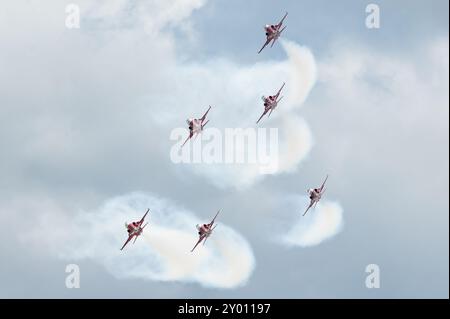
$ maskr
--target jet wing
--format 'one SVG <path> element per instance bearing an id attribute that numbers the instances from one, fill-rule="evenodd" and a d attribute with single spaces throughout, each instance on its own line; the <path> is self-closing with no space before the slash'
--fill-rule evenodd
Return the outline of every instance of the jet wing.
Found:
<path id="1" fill-rule="evenodd" d="M 265 43 L 262 48 L 258 51 L 258 54 L 262 52 L 262 51 L 272 40 L 271 39 L 267 39 Z"/>
<path id="2" fill-rule="evenodd" d="M 141 226 L 145 218 L 149 211 L 149 210 L 148 208 L 146 212 L 139 222 L 139 226 Z"/>
<path id="3" fill-rule="evenodd" d="M 188 140 L 192 138 L 194 134 L 192 129 L 191 131 L 190 129 L 190 134 L 189 135 L 185 141 L 182 145 L 181 147 L 182 147 L 186 144 Z"/>
<path id="4" fill-rule="evenodd" d="M 220 209 L 216 214 L 214 218 L 212 220 L 209 225 L 211 227 L 214 223 L 216 218 L 220 212 Z"/>
<path id="5" fill-rule="evenodd" d="M 202 123 L 206 118 L 207 115 L 211 108 L 211 106 L 209 106 L 208 110 L 206 112 L 202 117 L 200 120 L 201 120 Z"/>
<path id="6" fill-rule="evenodd" d="M 279 90 L 276 95 L 276 97 L 277 99 L 280 94 L 285 85 L 285 81 L 282 86 Z"/>
<path id="7" fill-rule="evenodd" d="M 323 189 L 328 178 L 328 175 L 327 175 L 323 183 L 320 188 L 321 193 Z"/>
<path id="8" fill-rule="evenodd" d="M 281 27 L 284 21 L 288 14 L 288 13 L 287 11 L 281 20 L 277 25 L 277 27 L 276 25 L 277 30 Z"/>
<path id="9" fill-rule="evenodd" d="M 204 234 L 200 236 L 199 239 L 191 251 L 192 252 L 194 251 L 196 247 L 200 244 L 205 237 L 205 234 Z"/>
<path id="10" fill-rule="evenodd" d="M 259 122 L 263 117 L 263 116 L 267 114 L 268 110 L 269 109 L 265 109 L 263 113 L 260 117 L 256 123 L 257 125 Z"/>
<path id="11" fill-rule="evenodd" d="M 126 241 L 120 250 L 124 250 L 123 249 L 129 242 L 133 237 L 135 235 L 129 235 L 128 239 Z"/>
<path id="12" fill-rule="evenodd" d="M 314 200 L 311 200 L 311 201 L 308 207 L 304 213 L 303 216 L 305 216 L 308 211 L 314 204 Z"/>

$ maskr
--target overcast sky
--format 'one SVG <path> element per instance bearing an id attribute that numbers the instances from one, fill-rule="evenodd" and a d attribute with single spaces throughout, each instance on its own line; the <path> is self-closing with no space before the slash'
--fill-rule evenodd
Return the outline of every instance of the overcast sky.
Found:
<path id="1" fill-rule="evenodd" d="M 442 298 L 449 297 L 449 139 L 449 84 L 448 1 L 376 1 L 380 9 L 380 29 L 369 29 L 365 26 L 367 1 L 291 1 L 183 0 L 18 1 L 4 3 L 0 12 L 0 219 L 2 223 L 0 259 L 0 298 Z M 287 81 L 283 103 L 260 127 L 279 128 L 281 168 L 275 175 L 261 175 L 248 166 L 174 164 L 170 158 L 172 128 L 185 127 L 185 118 L 201 116 L 209 104 L 214 105 L 210 115 L 212 128 L 252 127 L 262 111 L 261 95 L 277 90 L 283 81 Z M 143 237 L 122 252 L 118 251 L 127 237 L 123 222 L 138 220 L 148 206 L 152 211 Z M 217 231 L 193 254 L 188 253 L 196 240 L 195 223 L 207 222 L 221 208 Z M 277 22 L 288 11 L 283 39 L 257 55 L 264 41 L 263 25 Z M 323 202 L 302 219 L 301 214 L 307 205 L 306 188 L 319 186 L 327 173 L 329 177 Z M 80 268 L 80 289 L 66 288 L 66 264 L 77 264 Z M 365 267 L 376 263 L 380 269 L 380 289 L 367 289 Z M 66 28 L 66 4 L 80 5 L 80 28 Z"/>

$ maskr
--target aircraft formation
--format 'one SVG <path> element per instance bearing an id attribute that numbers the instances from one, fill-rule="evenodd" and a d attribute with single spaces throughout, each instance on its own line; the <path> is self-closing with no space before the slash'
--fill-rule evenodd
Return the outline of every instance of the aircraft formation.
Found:
<path id="1" fill-rule="evenodd" d="M 258 52 L 259 55 L 265 47 L 271 43 L 270 47 L 273 47 L 274 43 L 278 40 L 281 34 L 287 27 L 282 25 L 288 14 L 287 11 L 279 23 L 275 25 L 265 25 L 264 28 L 266 39 L 266 41 L 263 46 Z M 189 135 L 181 146 L 182 147 L 192 138 L 196 137 L 201 133 L 208 122 L 206 118 L 211 109 L 211 105 L 201 118 L 190 118 L 186 120 L 189 131 Z M 279 97 L 285 85 L 284 82 L 281 87 L 275 95 L 262 96 L 264 111 L 255 124 L 258 124 L 268 112 L 268 118 L 284 96 Z M 218 224 L 214 225 L 216 219 L 220 212 L 220 209 L 211 221 L 212 222 L 206 224 L 196 225 L 199 238 L 191 252 L 193 252 L 202 241 L 204 245 Z M 128 237 L 121 250 L 134 238 L 133 244 L 141 234 L 147 223 L 143 227 L 142 224 L 149 211 L 147 208 L 147 211 L 139 221 L 133 222 L 125 225 L 128 233 Z M 317 188 L 311 188 L 307 190 L 308 195 L 311 202 L 302 216 L 306 215 L 310 208 L 314 208 L 320 200 L 325 190 L 325 184 L 329 176 L 327 175 L 321 186 Z"/>

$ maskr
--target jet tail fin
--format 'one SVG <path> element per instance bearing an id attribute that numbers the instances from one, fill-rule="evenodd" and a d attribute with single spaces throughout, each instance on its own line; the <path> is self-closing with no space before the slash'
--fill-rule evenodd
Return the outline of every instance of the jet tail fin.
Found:
<path id="1" fill-rule="evenodd" d="M 272 48 L 275 43 L 277 39 L 278 38 L 274 38 L 270 47 Z"/>
<path id="2" fill-rule="evenodd" d="M 277 103 L 278 103 L 282 100 L 284 96 L 282 96 L 278 99 Z"/>
<path id="3" fill-rule="evenodd" d="M 203 242 L 203 244 L 204 246 L 206 242 L 209 237 L 214 229 L 216 228 L 218 224 L 217 224 L 211 229 L 211 233 L 207 236 Z"/>

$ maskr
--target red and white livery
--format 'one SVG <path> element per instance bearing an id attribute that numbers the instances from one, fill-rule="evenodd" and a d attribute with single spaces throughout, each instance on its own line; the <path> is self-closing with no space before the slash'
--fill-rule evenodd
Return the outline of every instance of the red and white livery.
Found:
<path id="1" fill-rule="evenodd" d="M 149 210 L 148 208 L 146 212 L 144 215 L 141 219 L 140 221 L 129 223 L 130 224 L 125 223 L 125 226 L 127 230 L 128 234 L 128 238 L 122 247 L 121 250 L 128 244 L 128 242 L 134 238 L 133 244 L 134 244 L 137 238 L 141 235 L 143 230 L 148 223 L 146 223 L 143 227 L 142 225 L 147 214 L 148 214 Z"/>
<path id="2" fill-rule="evenodd" d="M 316 204 L 320 201 L 321 197 L 325 191 L 324 187 L 326 182 L 328 178 L 328 174 L 320 188 L 316 188 L 310 189 L 307 190 L 310 200 L 310 204 L 306 210 L 303 215 L 304 216 L 313 205 L 315 209 Z"/>
<path id="3" fill-rule="evenodd" d="M 215 216 L 209 224 L 196 225 L 197 230 L 198 230 L 199 239 L 191 251 L 192 253 L 198 245 L 204 240 L 203 244 L 205 244 L 208 237 L 210 236 L 217 225 L 213 226 L 216 218 L 220 212 L 220 209 Z"/>
<path id="4" fill-rule="evenodd" d="M 286 13 L 280 22 L 276 25 L 265 25 L 264 28 L 266 37 L 266 41 L 262 48 L 259 50 L 258 54 L 272 41 L 271 47 L 273 46 L 275 42 L 280 36 L 286 27 L 281 28 L 284 20 L 287 17 L 288 13 L 286 11 Z"/>
<path id="5" fill-rule="evenodd" d="M 281 92 L 285 85 L 285 83 L 283 83 L 282 87 L 281 87 L 277 93 L 277 94 L 269 96 L 268 97 L 262 96 L 262 99 L 264 103 L 264 111 L 256 123 L 258 124 L 259 122 L 265 114 L 270 111 L 269 116 L 268 114 L 269 118 L 272 112 L 277 106 L 279 102 L 283 97 L 283 96 L 279 98 L 279 96 Z"/>
<path id="6" fill-rule="evenodd" d="M 199 119 L 193 119 L 191 118 L 186 120 L 187 123 L 189 127 L 189 135 L 181 147 L 185 145 L 187 141 L 201 132 L 209 121 L 204 122 L 209 111 L 210 111 L 211 107 L 210 105 L 209 107 L 205 114 Z"/>

